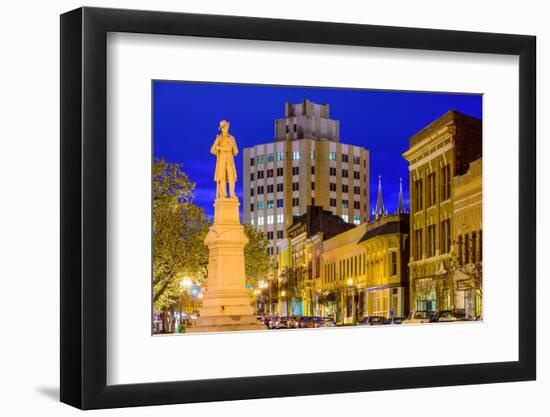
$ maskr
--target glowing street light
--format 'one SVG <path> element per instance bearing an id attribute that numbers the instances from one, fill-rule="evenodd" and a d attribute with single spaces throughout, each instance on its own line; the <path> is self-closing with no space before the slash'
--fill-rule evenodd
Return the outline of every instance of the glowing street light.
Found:
<path id="1" fill-rule="evenodd" d="M 347 285 L 351 287 L 353 284 L 353 280 L 350 276 L 350 278 L 348 278 L 347 283 Z"/>
<path id="2" fill-rule="evenodd" d="M 180 280 L 180 285 L 182 288 L 189 289 L 193 284 L 193 282 L 191 278 L 189 277 L 183 277 L 181 281 Z"/>

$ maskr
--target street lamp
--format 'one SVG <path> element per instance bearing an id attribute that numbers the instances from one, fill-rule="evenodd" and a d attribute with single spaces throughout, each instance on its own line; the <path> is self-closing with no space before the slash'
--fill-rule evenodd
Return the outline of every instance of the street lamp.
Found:
<path id="1" fill-rule="evenodd" d="M 193 284 L 193 282 L 191 278 L 189 277 L 183 277 L 181 281 L 180 282 L 180 287 L 187 289 L 189 289 Z"/>

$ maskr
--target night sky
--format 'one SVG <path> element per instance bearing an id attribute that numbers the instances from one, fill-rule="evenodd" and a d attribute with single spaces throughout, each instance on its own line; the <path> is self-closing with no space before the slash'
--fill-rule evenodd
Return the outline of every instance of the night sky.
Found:
<path id="1" fill-rule="evenodd" d="M 225 119 L 231 122 L 230 133 L 236 138 L 239 151 L 236 161 L 238 175 L 237 194 L 242 202 L 242 150 L 246 147 L 274 141 L 274 119 L 284 117 L 284 102 L 300 103 L 305 97 L 317 104 L 330 104 L 330 118 L 340 120 L 340 142 L 363 146 L 370 150 L 370 192 L 371 212 L 376 202 L 378 175 L 382 176 L 385 208 L 391 213 L 396 210 L 400 177 L 403 178 L 405 202 L 408 211 L 408 168 L 402 154 L 408 147 L 408 141 L 410 137 L 450 109 L 480 118 L 482 117 L 482 95 L 477 95 L 321 88 L 158 81 L 153 81 L 153 136 L 155 157 L 183 164 L 183 169 L 192 181 L 196 183 L 195 202 L 206 210 L 207 216 L 213 216 L 213 203 L 215 196 L 214 170 L 216 157 L 208 152 L 217 134 L 219 121 Z"/>

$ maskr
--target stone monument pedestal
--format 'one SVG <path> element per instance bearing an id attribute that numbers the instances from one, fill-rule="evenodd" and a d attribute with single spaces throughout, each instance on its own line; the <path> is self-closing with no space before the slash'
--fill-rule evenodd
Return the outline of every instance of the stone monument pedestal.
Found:
<path id="1" fill-rule="evenodd" d="M 195 327 L 188 328 L 186 332 L 218 332 L 248 330 L 265 330 L 265 326 L 258 322 L 248 294 L 246 289 L 244 255 L 244 248 L 248 240 L 239 219 L 239 202 L 237 198 L 217 198 L 214 205 L 215 209 L 214 221 L 204 241 L 209 250 L 208 279 L 208 289 L 204 297 L 200 315 L 196 322 Z"/>

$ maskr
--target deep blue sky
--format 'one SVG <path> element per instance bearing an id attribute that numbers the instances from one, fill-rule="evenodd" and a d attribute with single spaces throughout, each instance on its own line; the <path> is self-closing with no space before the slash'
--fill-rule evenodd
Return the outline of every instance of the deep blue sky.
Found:
<path id="1" fill-rule="evenodd" d="M 371 176 L 370 193 L 371 211 L 376 202 L 378 175 L 382 175 L 385 207 L 388 211 L 394 212 L 397 204 L 399 177 L 403 179 L 406 206 L 408 210 L 408 168 L 402 154 L 408 147 L 408 138 L 452 108 L 481 119 L 482 115 L 482 95 L 337 89 L 206 83 L 153 81 L 154 156 L 170 162 L 183 163 L 183 169 L 192 181 L 196 183 L 195 202 L 204 208 L 209 216 L 213 215 L 213 203 L 215 196 L 215 184 L 213 180 L 215 157 L 208 152 L 217 134 L 219 121 L 225 119 L 231 122 L 230 132 L 236 139 L 240 152 L 236 160 L 238 174 L 237 193 L 242 202 L 242 149 L 256 144 L 272 142 L 274 138 L 274 120 L 284 116 L 284 102 L 297 103 L 307 98 L 316 103 L 329 103 L 332 118 L 340 121 L 340 141 L 344 143 L 363 146 L 370 150 L 370 172 Z"/>

